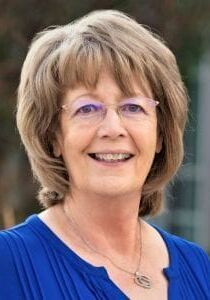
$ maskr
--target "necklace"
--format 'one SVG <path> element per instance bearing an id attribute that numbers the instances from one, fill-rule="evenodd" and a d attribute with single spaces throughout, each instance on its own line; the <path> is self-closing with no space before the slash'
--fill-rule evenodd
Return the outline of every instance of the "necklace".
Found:
<path id="1" fill-rule="evenodd" d="M 141 223 L 139 222 L 139 249 L 139 257 L 137 267 L 135 271 L 133 272 L 125 269 L 120 266 L 113 261 L 110 257 L 105 254 L 102 253 L 93 247 L 88 240 L 84 238 L 84 237 L 79 230 L 79 227 L 75 220 L 66 213 L 64 206 L 62 206 L 63 211 L 66 218 L 69 224 L 70 224 L 74 231 L 79 237 L 84 244 L 93 252 L 109 260 L 114 267 L 128 274 L 132 275 L 133 280 L 134 278 L 134 283 L 144 288 L 149 289 L 152 287 L 152 283 L 151 278 L 147 276 L 140 273 L 139 271 L 141 263 L 142 245 L 142 238 Z"/>

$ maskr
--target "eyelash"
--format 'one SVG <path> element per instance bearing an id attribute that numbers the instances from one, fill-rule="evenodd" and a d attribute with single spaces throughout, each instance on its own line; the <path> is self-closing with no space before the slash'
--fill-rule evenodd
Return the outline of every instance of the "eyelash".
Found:
<path id="1" fill-rule="evenodd" d="M 132 104 L 133 103 L 129 104 L 126 104 L 120 107 L 123 108 L 124 111 L 124 108 L 128 108 L 129 110 L 132 106 L 134 109 L 134 107 L 139 109 L 136 111 L 131 111 L 135 113 L 136 112 L 141 112 L 139 111 L 143 112 L 142 111 L 144 112 L 143 108 L 139 105 L 134 103 Z M 131 112 L 130 110 L 128 111 Z"/>
<path id="2" fill-rule="evenodd" d="M 120 109 L 122 109 L 124 111 L 136 113 L 141 112 L 145 112 L 143 108 L 139 105 L 134 103 L 132 104 L 133 103 L 129 104 L 125 104 L 121 106 L 120 105 Z M 91 112 L 99 110 L 102 107 L 97 107 L 96 105 L 92 104 L 88 104 L 83 106 L 78 109 L 77 110 L 75 114 L 76 114 L 83 113 L 81 114 L 91 113 Z M 138 109 L 134 111 L 132 111 L 128 110 L 132 107 L 133 109 L 134 107 Z M 89 111 L 87 112 L 82 111 L 86 109 L 89 109 Z"/>
<path id="3" fill-rule="evenodd" d="M 95 112 L 98 108 L 98 107 L 92 104 L 88 104 L 83 106 L 78 109 L 77 108 L 76 114 L 81 113 L 85 114 L 86 113 L 81 111 L 84 109 L 91 108 L 91 110 L 93 108 Z M 92 112 L 93 110 L 90 111 Z"/>

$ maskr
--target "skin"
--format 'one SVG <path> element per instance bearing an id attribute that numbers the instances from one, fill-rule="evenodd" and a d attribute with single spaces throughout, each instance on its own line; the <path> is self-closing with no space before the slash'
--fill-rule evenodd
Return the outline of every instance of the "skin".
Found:
<path id="1" fill-rule="evenodd" d="M 57 135 L 57 143 L 55 146 L 55 152 L 57 156 L 62 155 L 66 164 L 69 174 L 71 174 L 71 192 L 81 197 L 81 194 L 99 198 L 111 202 L 119 196 L 122 200 L 122 194 L 126 196 L 135 193 L 139 202 L 139 193 L 152 164 L 155 153 L 161 151 L 161 142 L 157 137 L 157 119 L 155 111 L 150 119 L 138 126 L 134 124 L 124 124 L 113 110 L 109 109 L 105 119 L 98 125 L 89 127 L 88 129 L 80 124 L 69 121 L 68 114 L 63 113 L 61 117 L 60 129 Z M 101 74 L 99 82 L 95 91 L 89 91 L 84 87 L 81 86 L 72 90 L 68 90 L 63 99 L 63 103 L 70 103 L 81 98 L 85 94 L 90 93 L 89 98 L 93 98 L 92 94 L 107 104 L 114 104 L 119 102 L 122 98 L 121 92 L 109 72 Z M 102 153 L 115 151 L 119 152 L 118 150 L 124 150 L 120 152 L 128 152 L 134 154 L 134 158 L 126 163 L 116 166 L 105 167 L 91 159 L 87 153 L 96 152 Z M 134 81 L 134 89 L 137 94 L 145 95 L 138 86 Z M 151 96 L 150 94 L 145 96 Z"/>
<path id="2" fill-rule="evenodd" d="M 126 269 L 132 270 L 136 268 L 139 257 L 139 249 L 138 240 L 139 232 L 138 211 L 141 195 L 141 189 L 152 165 L 155 154 L 161 151 L 162 141 L 158 133 L 157 117 L 155 110 L 150 119 L 137 126 L 123 123 L 115 111 L 109 108 L 107 115 L 100 124 L 86 128 L 80 124 L 70 121 L 67 113 L 63 112 L 60 119 L 60 128 L 57 134 L 57 140 L 54 145 L 54 152 L 56 156 L 62 155 L 70 176 L 71 193 L 65 195 L 64 204 L 60 204 L 41 213 L 40 218 L 70 247 L 85 259 L 96 266 L 104 265 L 111 279 L 132 299 L 138 299 L 139 287 L 133 284 L 132 280 L 128 281 L 128 275 L 117 269 L 107 260 L 96 253 L 92 253 L 71 228 L 63 210 L 75 220 L 82 235 L 97 250 L 104 253 Z M 168 264 L 167 250 L 158 233 L 146 223 L 141 221 L 143 246 L 141 267 L 145 268 L 147 274 L 153 274 L 155 269 L 158 276 L 153 275 L 154 287 L 150 292 L 141 288 L 141 294 L 147 299 L 166 299 L 166 282 L 161 273 L 162 268 Z M 90 97 L 96 97 L 107 104 L 117 103 L 124 97 L 111 74 L 105 72 L 100 75 L 98 84 L 95 90 L 88 90 L 83 86 L 79 86 L 72 90 L 67 90 L 62 100 L 63 104 L 71 103 L 88 93 Z M 114 164 L 106 164 L 98 162 L 89 157 L 88 153 L 109 153 L 114 151 L 131 153 L 135 156 L 126 162 Z M 150 91 L 145 95 L 134 79 L 134 89 L 137 94 L 152 98 Z M 154 244 L 162 256 L 162 260 L 153 253 Z"/>

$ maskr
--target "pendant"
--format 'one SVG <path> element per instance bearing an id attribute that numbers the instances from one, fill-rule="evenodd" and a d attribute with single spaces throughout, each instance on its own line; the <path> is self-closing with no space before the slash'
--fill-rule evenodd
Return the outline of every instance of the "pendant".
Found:
<path id="1" fill-rule="evenodd" d="M 134 282 L 138 285 L 144 288 L 149 289 L 152 287 L 152 283 L 150 278 L 144 275 L 142 275 L 137 272 L 135 272 L 134 277 Z"/>

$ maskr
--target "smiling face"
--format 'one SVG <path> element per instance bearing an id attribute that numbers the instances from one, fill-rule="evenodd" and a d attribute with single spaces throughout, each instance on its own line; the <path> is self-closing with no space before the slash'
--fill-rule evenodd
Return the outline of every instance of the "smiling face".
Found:
<path id="1" fill-rule="evenodd" d="M 116 106 L 120 107 L 120 103 L 126 103 L 121 109 L 136 114 L 136 106 L 128 106 L 125 98 L 112 76 L 108 73 L 102 73 L 95 90 L 89 90 L 83 86 L 79 86 L 73 89 L 67 90 L 62 100 L 63 104 L 71 108 L 71 111 L 62 111 L 60 118 L 60 128 L 57 134 L 57 141 L 54 145 L 54 152 L 56 156 L 62 155 L 67 169 L 70 176 L 70 187 L 72 192 L 83 193 L 87 195 L 95 194 L 96 195 L 113 197 L 136 192 L 140 193 L 142 187 L 151 167 L 155 153 L 161 151 L 161 141 L 157 137 L 157 119 L 156 112 L 154 107 L 150 109 L 151 113 L 137 122 L 128 119 L 123 121 L 111 106 Z M 89 103 L 99 102 L 108 107 L 106 113 L 101 120 L 97 122 L 93 122 L 91 117 L 86 118 L 86 113 L 92 112 L 92 107 L 95 111 L 95 106 L 84 106 L 84 102 Z M 136 95 L 144 97 L 151 97 L 151 95 L 145 95 L 134 80 L 134 90 Z M 81 110 L 81 102 L 83 106 Z"/>

